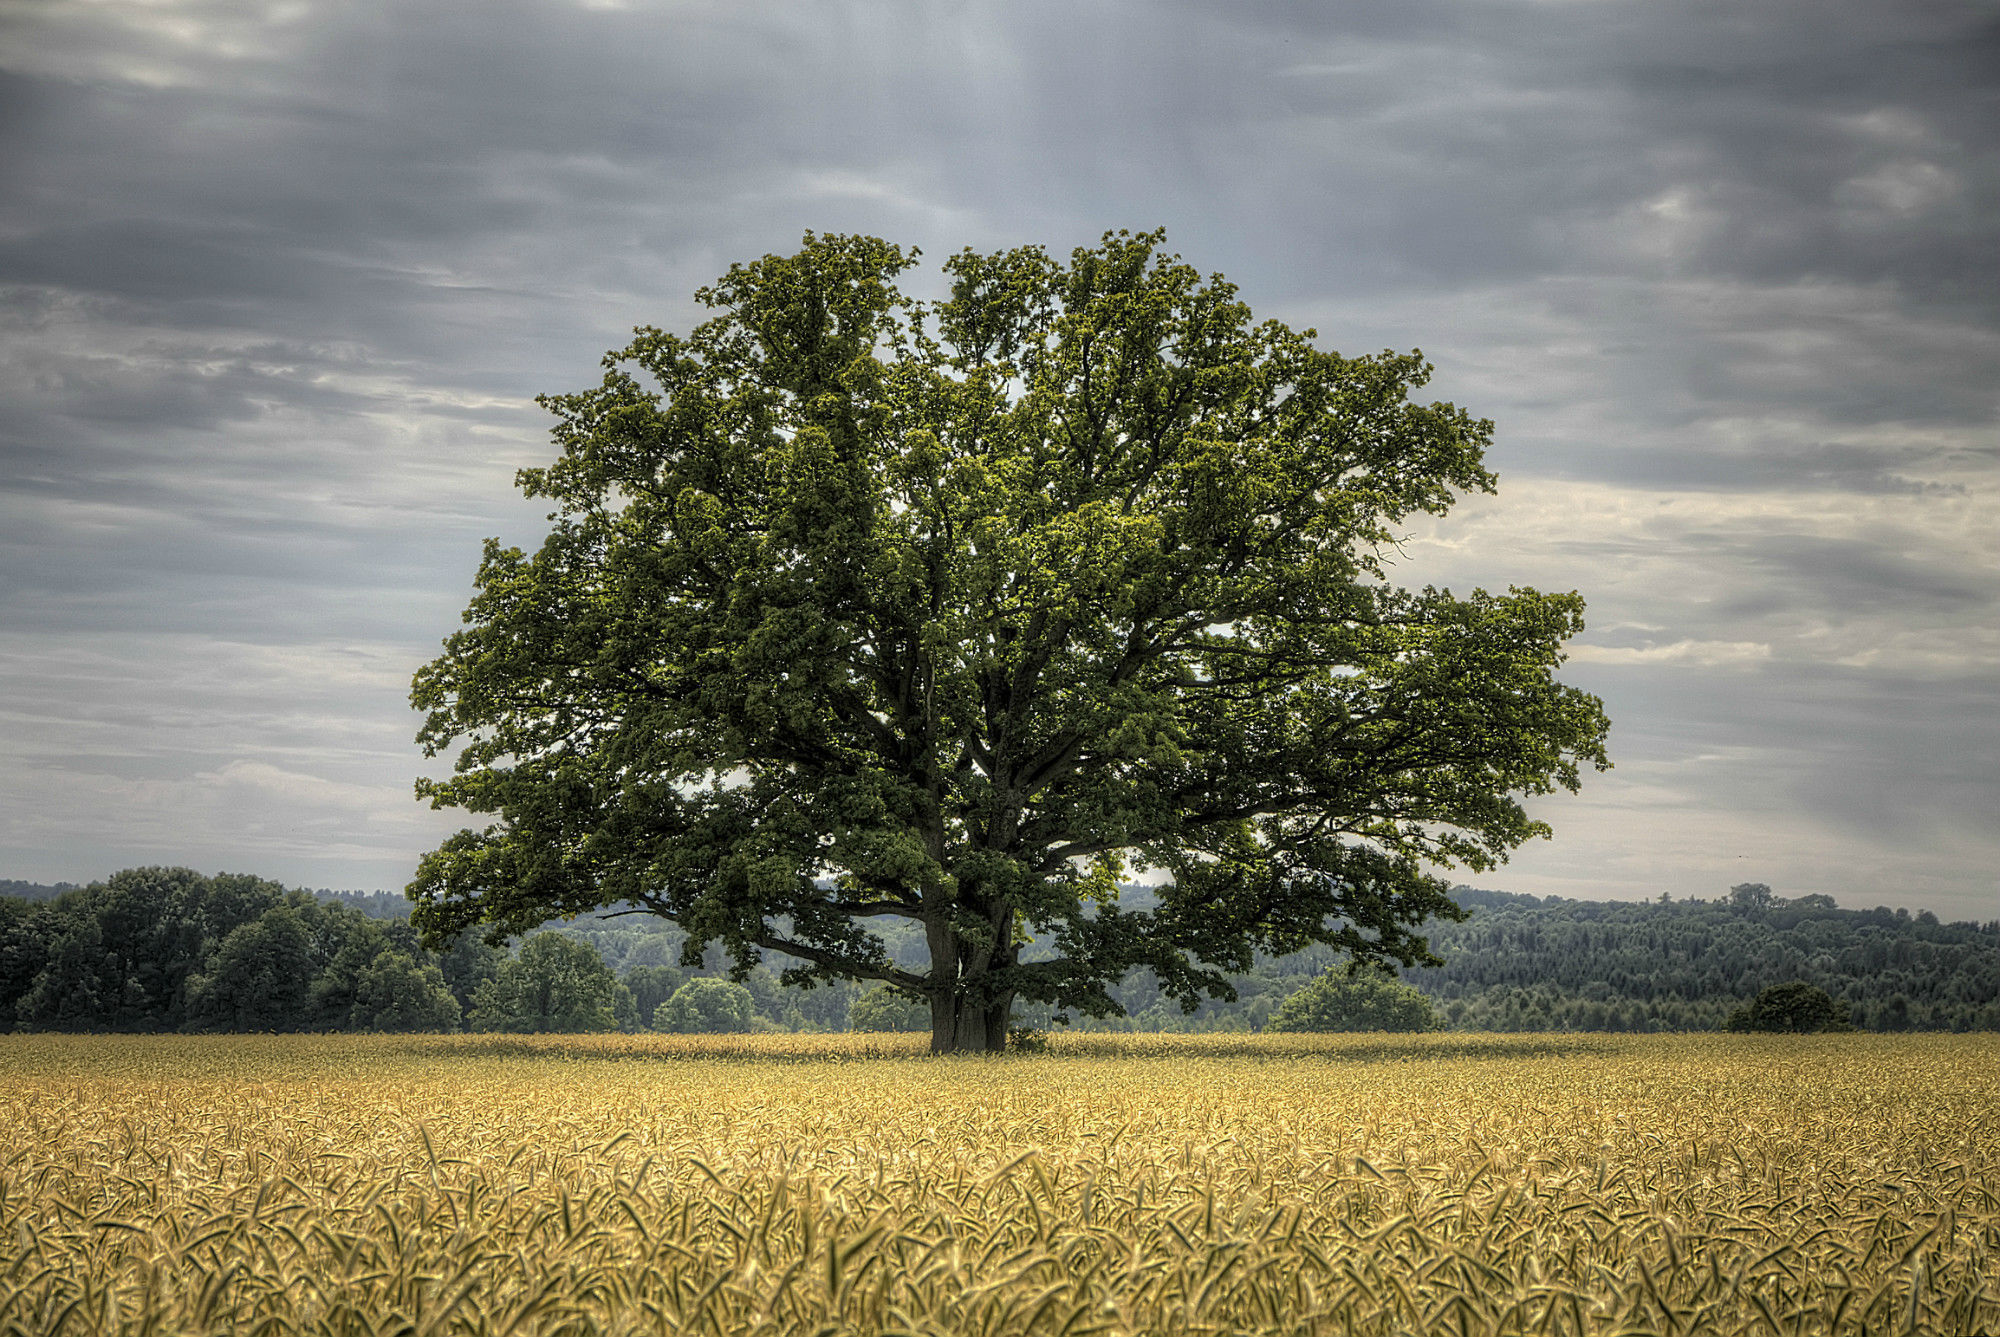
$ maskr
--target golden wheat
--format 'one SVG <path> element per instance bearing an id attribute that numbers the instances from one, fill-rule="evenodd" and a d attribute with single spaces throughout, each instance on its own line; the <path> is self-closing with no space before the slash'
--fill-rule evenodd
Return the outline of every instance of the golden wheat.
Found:
<path id="1" fill-rule="evenodd" d="M 1039 1057 L 932 1061 L 895 1037 L 618 1038 L 6 1037 L 0 1052 L 0 1333 L 708 1333 L 1967 1333 L 2000 1328 L 2000 1039 L 1993 1037 L 1063 1037 Z"/>

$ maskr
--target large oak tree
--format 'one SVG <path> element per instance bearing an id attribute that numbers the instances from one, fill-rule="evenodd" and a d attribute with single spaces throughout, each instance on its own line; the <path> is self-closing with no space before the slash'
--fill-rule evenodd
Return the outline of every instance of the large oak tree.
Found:
<path id="1" fill-rule="evenodd" d="M 546 398 L 561 458 L 519 476 L 526 494 L 552 502 L 551 532 L 534 556 L 489 541 L 463 628 L 414 682 L 428 754 L 456 753 L 451 777 L 419 782 L 421 796 L 489 818 L 426 856 L 409 891 L 433 942 L 476 922 L 517 933 L 553 917 L 626 903 L 670 918 L 747 969 L 766 949 L 792 958 L 789 980 L 876 979 L 929 1002 L 936 1051 L 1000 1049 L 1016 999 L 1099 1015 L 1116 1010 L 1104 984 L 1143 966 L 1188 1006 L 1267 953 L 1327 942 L 1366 959 L 1424 960 L 1423 920 L 1458 914 L 1438 869 L 1487 869 L 1544 828 L 1519 799 L 1577 785 L 1580 764 L 1606 765 L 1601 703 L 1553 677 L 1583 612 L 1576 594 L 1397 589 L 1384 569 L 1401 521 L 1494 485 L 1481 460 L 1492 426 L 1448 404 L 1412 402 L 1430 370 L 1418 354 L 1342 358 L 1276 321 L 1256 322 L 1231 285 L 1161 253 L 1162 236 L 1118 233 L 1060 263 L 1038 247 L 948 260 L 949 299 L 919 303 L 895 286 L 917 254 L 873 238 L 807 235 L 800 253 L 737 266 L 699 297 L 716 315 L 684 337 L 645 327 L 590 391 Z M 899 968 L 868 926 L 897 919 L 922 925 L 930 969 Z M 1121 905 L 1118 884 L 1138 868 L 1165 879 L 1156 905 Z"/>

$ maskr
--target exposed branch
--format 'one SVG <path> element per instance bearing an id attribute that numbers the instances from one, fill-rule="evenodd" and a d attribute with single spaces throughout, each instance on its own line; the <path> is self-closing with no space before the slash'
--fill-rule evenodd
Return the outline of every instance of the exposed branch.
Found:
<path id="1" fill-rule="evenodd" d="M 779 937 L 765 930 L 750 939 L 756 946 L 812 962 L 837 975 L 874 979 L 919 992 L 927 987 L 928 979 L 896 967 L 864 961 Z"/>

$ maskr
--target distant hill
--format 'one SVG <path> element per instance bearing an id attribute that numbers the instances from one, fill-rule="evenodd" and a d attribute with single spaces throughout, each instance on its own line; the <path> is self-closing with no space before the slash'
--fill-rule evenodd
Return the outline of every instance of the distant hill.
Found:
<path id="1" fill-rule="evenodd" d="M 336 890 L 308 888 L 308 892 L 323 901 L 340 904 L 377 919 L 392 919 L 407 918 L 412 907 L 411 901 L 400 891 L 380 891 Z"/>
<path id="2" fill-rule="evenodd" d="M 1433 997 L 1453 1028 L 1476 1030 L 1717 1030 L 1731 1009 L 1767 986 L 1801 978 L 1848 1002 L 1856 1024 L 1865 1029 L 2000 1030 L 2000 921 L 1943 923 L 1932 913 L 1888 909 L 1842 910 L 1825 895 L 1786 900 L 1758 885 L 1715 901 L 1647 902 L 1578 901 L 1458 887 L 1453 897 L 1472 914 L 1462 923 L 1434 922 L 1426 930 L 1442 965 L 1404 970 L 1401 977 Z M 1127 980 L 1118 993 L 1143 1028 L 1204 1029 L 1260 1025 L 1285 995 L 1322 970 L 1342 963 L 1324 947 L 1263 962 L 1237 982 L 1239 1001 L 1207 1004 L 1191 1018 L 1180 1018 L 1143 976 Z"/>
<path id="3" fill-rule="evenodd" d="M 66 892 L 77 889 L 78 884 L 64 882 L 53 884 L 46 884 L 10 879 L 0 879 L 0 897 L 36 902 L 52 900 Z"/>

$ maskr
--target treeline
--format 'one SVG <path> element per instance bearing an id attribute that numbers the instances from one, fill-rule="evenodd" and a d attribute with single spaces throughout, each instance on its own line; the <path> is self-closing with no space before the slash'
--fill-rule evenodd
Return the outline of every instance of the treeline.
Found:
<path id="1" fill-rule="evenodd" d="M 467 933 L 442 954 L 425 951 L 407 920 L 408 902 L 391 893 L 300 891 L 242 874 L 206 877 L 187 869 L 140 868 L 45 898 L 0 897 L 0 1029 L 93 1031 L 246 1030 L 816 1030 L 925 1028 L 924 1010 L 877 988 L 844 983 L 795 990 L 779 984 L 779 957 L 732 982 L 716 952 L 694 968 L 683 964 L 681 930 L 650 915 L 603 914 L 554 925 L 506 951 Z M 2000 923 L 1943 923 L 1927 912 L 1841 910 L 1823 895 L 1786 901 L 1759 884 L 1744 884 L 1724 900 L 1644 903 L 1588 902 L 1457 888 L 1469 920 L 1431 925 L 1431 942 L 1446 964 L 1403 972 L 1453 1030 L 1714 1030 L 1763 989 L 1801 979 L 1843 1003 L 1858 1029 L 2000 1030 Z M 1141 971 L 1112 990 L 1130 1016 L 1102 1021 L 1073 1016 L 1079 1029 L 1263 1030 L 1291 994 L 1340 961 L 1318 948 L 1260 963 L 1235 981 L 1238 997 L 1185 1014 Z M 922 936 L 908 931 L 883 935 L 889 955 L 910 966 L 922 963 Z M 1052 1026 L 1048 1008 L 1021 1008 L 1023 1025 Z M 1128 909 L 1153 899 L 1147 888 L 1126 888 Z"/>
<path id="2" fill-rule="evenodd" d="M 203 876 L 189 869 L 139 868 L 46 900 L 0 899 L 0 1020 L 23 1030 L 85 1031 L 457 1029 L 480 978 L 495 975 L 501 953 L 474 940 L 441 957 L 424 951 L 407 920 L 381 919 L 248 875 Z"/>
<path id="3" fill-rule="evenodd" d="M 1471 1029 L 1698 1030 L 1719 1029 L 1731 1011 L 1768 987 L 1800 979 L 1846 1003 L 1854 1026 L 1873 1031 L 2000 1029 L 2000 921 L 1943 923 L 1930 911 L 1840 909 L 1825 895 L 1779 898 L 1764 884 L 1743 884 L 1721 900 L 1642 903 L 1588 902 L 1467 890 L 1457 898 L 1475 912 L 1465 923 L 1440 926 L 1433 941 L 1446 966 L 1407 972 L 1405 978 L 1439 1000 L 1449 1023 Z"/>
<path id="4" fill-rule="evenodd" d="M 1668 1031 L 1721 1029 L 1731 1013 L 1766 988 L 1800 979 L 1846 1003 L 1854 1026 L 1868 1030 L 2000 1030 L 2000 921 L 1943 923 L 1929 911 L 1841 909 L 1823 894 L 1786 900 L 1762 884 L 1743 884 L 1716 901 L 1593 902 L 1456 887 L 1453 898 L 1473 913 L 1463 923 L 1435 922 L 1426 930 L 1443 966 L 1405 970 L 1401 977 L 1431 997 L 1448 1028 L 1479 1031 Z M 1264 962 L 1236 981 L 1238 1001 L 1209 1003 L 1187 1017 L 1142 974 L 1113 992 L 1133 1015 L 1129 1019 L 1088 1025 L 1119 1029 L 1260 1030 L 1288 995 L 1317 973 L 1341 963 L 1323 947 Z"/>
<path id="5" fill-rule="evenodd" d="M 407 919 L 408 901 L 382 893 L 314 893 L 249 876 L 155 867 L 126 870 L 86 888 L 59 888 L 51 898 L 0 897 L 0 1030 L 57 1031 L 580 1031 L 622 1029 L 843 1029 L 860 990 L 845 985 L 811 991 L 782 990 L 774 974 L 760 967 L 742 985 L 677 963 L 683 936 L 663 924 L 641 933 L 604 917 L 529 936 L 513 953 L 465 933 L 443 954 L 426 951 Z"/>

